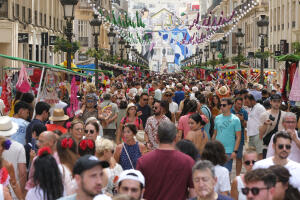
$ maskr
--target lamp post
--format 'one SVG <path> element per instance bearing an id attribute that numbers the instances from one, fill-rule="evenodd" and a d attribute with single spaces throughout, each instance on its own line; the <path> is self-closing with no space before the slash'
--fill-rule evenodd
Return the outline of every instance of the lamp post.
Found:
<path id="1" fill-rule="evenodd" d="M 242 29 L 240 28 L 238 28 L 238 32 L 236 33 L 235 34 L 237 38 L 238 48 L 238 58 L 239 56 L 238 63 L 238 68 L 240 68 L 240 64 L 241 64 L 240 60 L 242 45 L 242 41 L 244 37 L 244 35 L 246 34 L 242 33 Z"/>
<path id="2" fill-rule="evenodd" d="M 125 46 L 126 50 L 127 57 L 127 61 L 129 61 L 129 56 L 131 45 L 130 47 L 129 42 L 127 42 Z"/>
<path id="3" fill-rule="evenodd" d="M 77 4 L 79 0 L 60 0 L 61 3 L 63 7 L 64 13 L 64 19 L 66 20 L 66 24 L 67 26 L 65 32 L 66 37 L 67 35 L 67 39 L 71 44 L 72 40 L 73 33 L 72 32 L 73 26 L 72 22 L 74 19 L 74 8 Z M 67 69 L 71 69 L 71 51 L 70 49 L 67 53 Z"/>
<path id="4" fill-rule="evenodd" d="M 209 46 L 205 46 L 204 51 L 204 53 L 206 65 L 207 68 L 207 62 L 209 55 Z"/>
<path id="5" fill-rule="evenodd" d="M 113 27 L 110 27 L 110 30 L 107 34 L 107 35 L 109 39 L 110 49 L 110 54 L 112 58 L 114 54 L 114 52 L 113 47 L 116 34 L 116 33 L 113 32 Z"/>
<path id="6" fill-rule="evenodd" d="M 94 47 L 96 51 L 97 52 L 98 52 L 98 48 L 99 46 L 98 42 L 98 38 L 100 34 L 100 27 L 102 23 L 99 19 L 97 14 L 94 14 L 94 20 L 93 18 L 90 22 L 90 24 L 92 27 L 94 39 Z M 95 83 L 97 90 L 99 87 L 99 82 L 98 65 L 98 59 L 96 55 L 95 57 L 95 62 L 94 60 L 95 66 L 95 70 L 96 68 L 95 75 Z"/>
<path id="7" fill-rule="evenodd" d="M 221 49 L 222 57 L 221 62 L 224 67 L 225 64 L 225 58 L 226 46 L 228 42 L 227 42 L 225 37 L 222 37 L 224 38 L 220 41 L 221 45 Z"/>
<path id="8" fill-rule="evenodd" d="M 265 60 L 263 56 L 265 46 L 264 37 L 267 37 L 268 33 L 268 28 L 269 22 L 265 15 L 261 15 L 261 19 L 258 21 L 257 20 L 257 24 L 259 31 L 259 35 L 261 38 L 261 46 L 260 44 L 261 50 L 261 65 L 260 74 L 261 72 L 260 80 L 260 84 L 264 85 L 264 70 Z"/>
<path id="9" fill-rule="evenodd" d="M 213 57 L 213 61 L 215 62 L 215 58 L 216 48 L 216 43 L 210 43 L 210 46 Z M 213 65 L 213 70 L 215 67 L 215 65 Z"/>
<path id="10" fill-rule="evenodd" d="M 199 61 L 200 65 L 202 64 L 203 50 L 201 48 L 198 54 L 199 58 L 199 59 L 200 63 Z"/>
<path id="11" fill-rule="evenodd" d="M 121 61 L 123 61 L 123 54 L 125 42 L 123 38 L 122 36 L 119 42 L 120 48 L 121 57 Z"/>

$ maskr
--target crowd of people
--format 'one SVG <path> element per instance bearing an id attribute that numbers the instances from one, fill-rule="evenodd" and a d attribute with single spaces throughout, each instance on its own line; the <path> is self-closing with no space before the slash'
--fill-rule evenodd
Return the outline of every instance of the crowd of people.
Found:
<path id="1" fill-rule="evenodd" d="M 78 93 L 78 109 L 72 117 L 67 111 L 70 105 L 69 94 L 60 95 L 58 103 L 51 105 L 41 99 L 35 99 L 34 94 L 17 92 L 9 114 L 1 110 L 0 123 L 0 199 L 37 200 L 107 200 L 111 199 L 156 200 L 231 200 L 300 200 L 300 135 L 298 131 L 300 127 L 299 108 L 292 102 L 283 101 L 278 85 L 275 80 L 273 85 L 263 86 L 257 83 L 227 82 L 223 80 L 201 81 L 179 75 L 171 76 L 162 75 L 141 79 L 130 80 L 121 76 L 110 80 L 110 84 L 103 90 L 97 90 L 93 83 L 85 83 L 83 91 Z"/>

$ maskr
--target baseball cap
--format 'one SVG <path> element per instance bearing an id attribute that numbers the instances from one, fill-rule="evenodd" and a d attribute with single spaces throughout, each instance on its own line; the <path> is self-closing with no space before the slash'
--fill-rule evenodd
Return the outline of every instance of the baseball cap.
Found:
<path id="1" fill-rule="evenodd" d="M 106 161 L 101 161 L 95 156 L 87 154 L 79 158 L 76 162 L 73 169 L 73 174 L 80 174 L 85 171 L 90 169 L 98 165 L 102 166 L 102 168 L 106 168 L 109 167 L 109 163 Z"/>
<path id="2" fill-rule="evenodd" d="M 117 183 L 119 184 L 121 181 L 126 180 L 134 180 L 140 182 L 143 186 L 144 188 L 145 186 L 145 179 L 143 175 L 140 171 L 132 169 L 128 170 L 126 170 L 121 173 L 120 175 Z"/>
<path id="3" fill-rule="evenodd" d="M 281 95 L 279 94 L 273 94 L 275 95 L 271 95 L 270 100 L 281 100 Z"/>

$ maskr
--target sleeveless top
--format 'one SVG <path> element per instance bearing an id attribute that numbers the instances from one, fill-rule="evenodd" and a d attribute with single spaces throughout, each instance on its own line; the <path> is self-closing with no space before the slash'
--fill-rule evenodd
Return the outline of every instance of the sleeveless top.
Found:
<path id="1" fill-rule="evenodd" d="M 123 169 L 123 170 L 132 169 L 132 167 L 130 162 L 131 159 L 131 161 L 133 166 L 135 169 L 137 162 L 138 158 L 140 158 L 142 154 L 141 155 L 140 149 L 137 141 L 136 144 L 132 145 L 128 145 L 125 143 L 123 143 L 122 151 L 121 152 L 120 156 L 120 160 L 119 162 Z M 124 148 L 126 148 L 127 151 L 130 158 L 130 159 L 128 157 Z"/>
<path id="2" fill-rule="evenodd" d="M 236 179 L 237 177 L 237 183 L 238 197 L 239 200 L 247 200 L 247 198 L 242 192 L 242 188 L 243 188 L 245 187 L 243 182 L 241 176 L 237 176 Z"/>

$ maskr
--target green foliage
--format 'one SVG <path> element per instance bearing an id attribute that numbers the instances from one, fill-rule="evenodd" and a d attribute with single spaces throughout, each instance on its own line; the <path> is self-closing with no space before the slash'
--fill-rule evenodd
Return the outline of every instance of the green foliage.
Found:
<path id="1" fill-rule="evenodd" d="M 222 58 L 218 60 L 218 64 L 224 64 L 224 65 L 228 63 L 229 63 L 229 58 L 225 57 L 224 59 Z"/>
<path id="2" fill-rule="evenodd" d="M 70 42 L 63 38 L 58 37 L 55 42 L 54 45 L 54 53 L 61 52 L 72 52 L 70 53 L 74 54 L 80 49 L 80 45 L 79 42 L 75 41 L 76 42 Z"/>
<path id="3" fill-rule="evenodd" d="M 87 52 L 85 54 L 91 57 L 96 58 L 99 60 L 103 58 L 105 54 L 105 51 L 103 49 L 99 49 L 98 51 L 94 48 L 89 48 Z"/>
<path id="4" fill-rule="evenodd" d="M 218 60 L 214 59 L 216 60 L 208 60 L 207 64 L 208 62 L 208 65 L 210 65 L 214 67 L 219 63 Z"/>
<path id="5" fill-rule="evenodd" d="M 293 44 L 292 42 L 292 47 L 293 51 L 296 55 L 300 55 L 300 42 L 294 42 Z"/>
<path id="6" fill-rule="evenodd" d="M 239 56 L 235 56 L 231 58 L 231 61 L 234 63 L 242 63 L 246 61 L 246 57 L 242 55 L 237 55 Z"/>
<path id="7" fill-rule="evenodd" d="M 261 51 L 257 51 L 257 53 L 256 51 L 254 57 L 257 58 L 261 59 L 265 59 L 271 56 L 273 54 L 268 51 L 266 51 L 262 53 Z"/>

